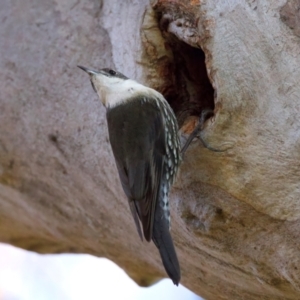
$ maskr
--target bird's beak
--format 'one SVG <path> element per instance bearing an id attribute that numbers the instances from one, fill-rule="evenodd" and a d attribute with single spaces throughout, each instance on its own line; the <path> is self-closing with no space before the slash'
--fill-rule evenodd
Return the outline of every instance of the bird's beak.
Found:
<path id="1" fill-rule="evenodd" d="M 89 69 L 85 67 L 78 65 L 77 67 L 88 73 L 90 76 L 99 74 L 99 72 L 91 69 Z"/>

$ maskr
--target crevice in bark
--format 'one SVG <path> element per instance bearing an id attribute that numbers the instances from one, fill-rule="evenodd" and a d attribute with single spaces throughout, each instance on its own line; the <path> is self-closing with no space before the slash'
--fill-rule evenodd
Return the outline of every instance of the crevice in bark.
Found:
<path id="1" fill-rule="evenodd" d="M 169 31 L 170 24 L 176 22 L 176 27 L 186 26 L 184 19 L 174 20 L 175 18 L 165 17 L 164 12 L 159 9 L 159 7 L 156 7 L 156 13 L 160 29 L 165 40 L 165 46 L 171 50 L 173 54 L 173 65 L 168 70 L 172 70 L 173 86 L 165 91 L 164 95 L 173 109 L 177 117 L 180 128 L 190 116 L 194 116 L 198 118 L 204 109 L 214 109 L 214 90 L 208 76 L 205 61 L 205 53 L 198 45 L 188 45 L 186 36 L 183 36 L 181 41 L 180 36 L 176 36 Z M 196 31 L 197 29 L 196 22 L 193 24 L 188 24 L 195 26 L 191 30 Z M 183 35 L 186 33 L 183 29 Z"/>

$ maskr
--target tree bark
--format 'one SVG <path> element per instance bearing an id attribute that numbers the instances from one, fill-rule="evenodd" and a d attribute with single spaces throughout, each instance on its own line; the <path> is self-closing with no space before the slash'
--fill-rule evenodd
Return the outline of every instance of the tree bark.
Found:
<path id="1" fill-rule="evenodd" d="M 5 0 L 1 2 L 0 19 L 0 167 L 0 241 L 42 253 L 77 252 L 107 257 L 120 265 L 139 284 L 148 285 L 165 276 L 158 252 L 153 245 L 139 240 L 117 173 L 108 138 L 105 109 L 93 91 L 85 74 L 76 68 L 77 64 L 95 68 L 111 67 L 140 82 L 162 92 L 173 108 L 185 133 L 191 132 L 203 108 L 214 109 L 214 117 L 207 121 L 201 136 L 206 144 L 223 152 L 209 151 L 197 139 L 186 153 L 177 182 L 171 193 L 172 233 L 182 269 L 182 283 L 205 299 L 300 299 L 300 211 L 299 158 L 300 106 L 299 5 L 297 1 L 237 0 L 226 1 L 216 0 L 167 1 L 131 0 L 122 1 L 98 0 L 83 1 L 65 0 Z"/>

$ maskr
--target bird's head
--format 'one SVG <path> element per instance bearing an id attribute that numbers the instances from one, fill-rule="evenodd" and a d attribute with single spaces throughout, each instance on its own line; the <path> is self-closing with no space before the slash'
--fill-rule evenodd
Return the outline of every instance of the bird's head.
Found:
<path id="1" fill-rule="evenodd" d="M 118 102 L 122 102 L 122 99 L 130 87 L 130 82 L 134 82 L 121 73 L 108 68 L 101 69 L 98 71 L 86 68 L 87 67 L 79 66 L 78 67 L 89 74 L 91 83 L 94 90 L 100 98 L 103 104 L 107 107 L 112 106 L 118 103 Z"/>

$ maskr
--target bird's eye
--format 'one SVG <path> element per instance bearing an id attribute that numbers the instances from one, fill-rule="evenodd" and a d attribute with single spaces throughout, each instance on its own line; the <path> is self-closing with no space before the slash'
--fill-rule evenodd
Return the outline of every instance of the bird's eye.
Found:
<path id="1" fill-rule="evenodd" d="M 108 72 L 109 74 L 113 76 L 117 74 L 116 73 L 114 70 L 110 69 Z"/>

